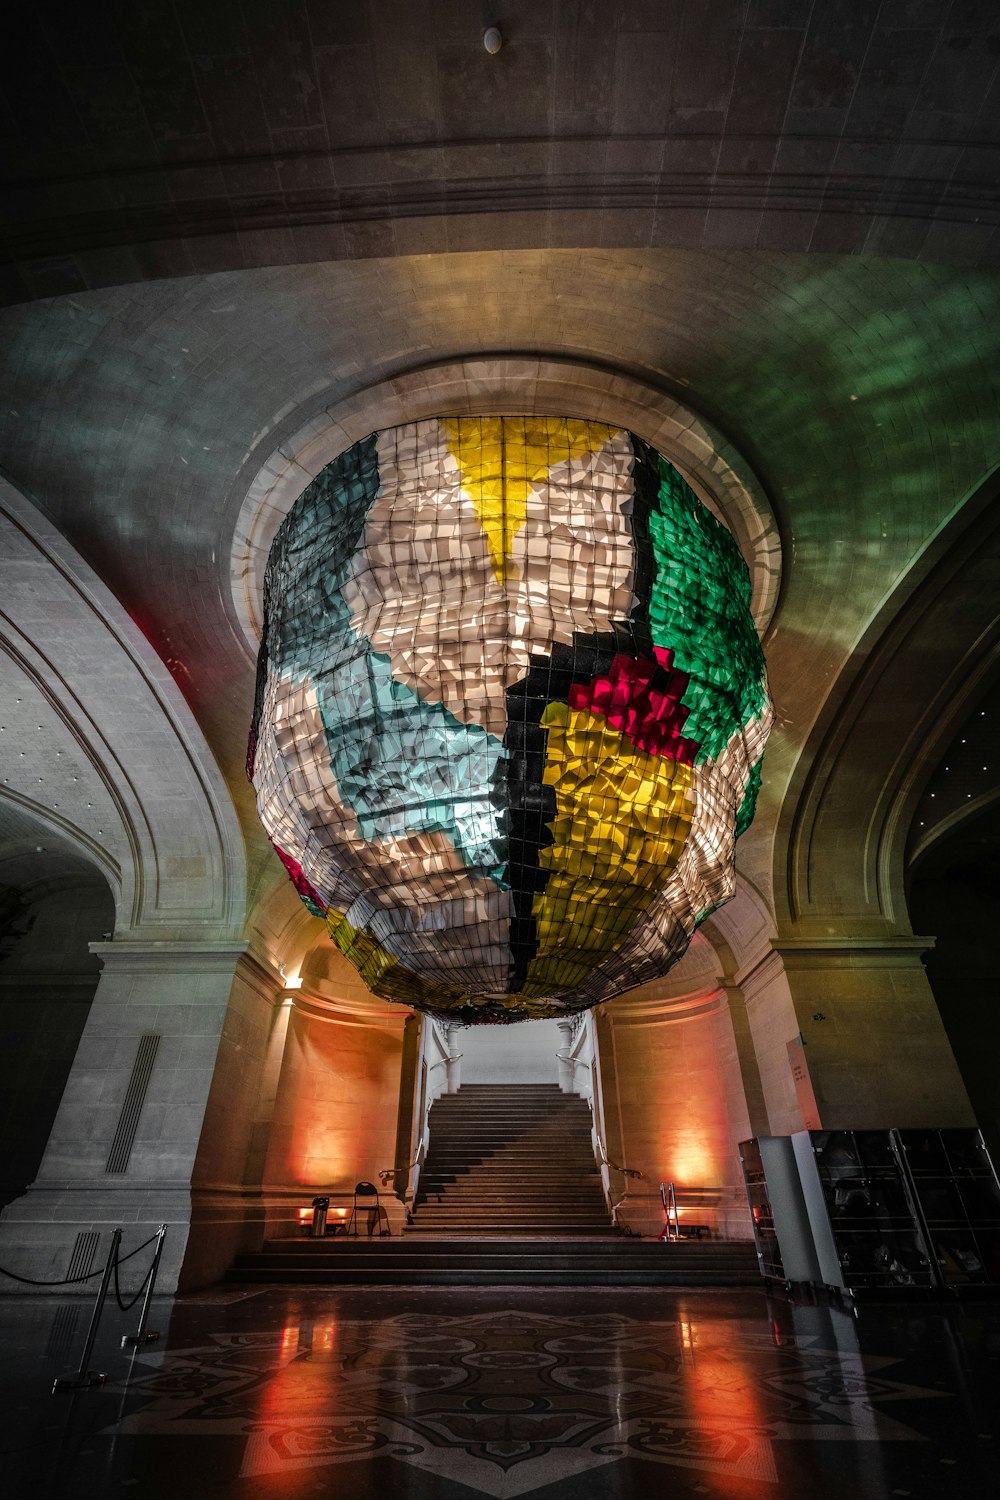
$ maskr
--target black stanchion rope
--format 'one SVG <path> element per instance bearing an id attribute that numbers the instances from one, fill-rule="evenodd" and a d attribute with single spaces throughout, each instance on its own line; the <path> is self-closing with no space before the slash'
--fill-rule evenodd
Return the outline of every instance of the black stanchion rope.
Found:
<path id="1" fill-rule="evenodd" d="M 34 1279 L 16 1274 L 0 1266 L 0 1274 L 21 1284 L 42 1287 L 56 1287 L 82 1283 L 103 1276 L 104 1266 L 86 1275 L 51 1281 Z M 116 1256 L 115 1263 L 116 1285 L 118 1265 L 132 1258 L 146 1248 L 156 1240 L 159 1232 L 157 1231 L 144 1242 L 124 1256 Z"/>
<path id="2" fill-rule="evenodd" d="M 123 1302 L 119 1278 L 119 1266 L 125 1258 L 116 1255 L 113 1268 L 113 1278 L 115 1298 L 120 1311 L 126 1312 L 130 1310 L 143 1294 L 152 1275 L 155 1263 L 155 1256 L 134 1296 L 127 1302 Z"/>

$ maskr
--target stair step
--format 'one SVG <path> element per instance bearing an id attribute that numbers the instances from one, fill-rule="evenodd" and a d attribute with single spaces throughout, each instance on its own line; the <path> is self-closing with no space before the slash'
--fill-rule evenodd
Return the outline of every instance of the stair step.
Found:
<path id="1" fill-rule="evenodd" d="M 523 1211 L 507 1214 L 492 1212 L 455 1212 L 436 1214 L 418 1211 L 414 1214 L 413 1227 L 422 1232 L 433 1227 L 457 1228 L 480 1225 L 489 1230 L 494 1227 L 499 1231 L 509 1232 L 516 1227 L 535 1226 L 538 1230 L 548 1226 L 554 1234 L 573 1233 L 579 1226 L 596 1227 L 606 1233 L 608 1226 L 606 1217 L 595 1212 L 563 1216 L 527 1213 Z"/>
<path id="2" fill-rule="evenodd" d="M 239 1255 L 228 1280 L 241 1283 L 424 1285 L 521 1285 L 746 1286 L 761 1285 L 754 1246 L 744 1242 L 706 1241 L 680 1245 L 609 1237 L 606 1231 L 589 1239 L 484 1238 L 423 1240 L 414 1236 L 401 1239 L 312 1241 L 307 1239 L 269 1242 L 261 1253 Z"/>
<path id="3" fill-rule="evenodd" d="M 591 1204 L 605 1201 L 597 1186 L 577 1185 L 558 1194 L 523 1184 L 513 1183 L 506 1187 L 491 1183 L 458 1186 L 451 1184 L 446 1187 L 425 1186 L 420 1188 L 416 1202 L 453 1202 L 463 1203 L 481 1201 L 500 1203 L 523 1202 L 559 1208 L 571 1207 L 574 1203 Z"/>
<path id="4" fill-rule="evenodd" d="M 551 1195 L 513 1192 L 503 1193 L 484 1189 L 480 1191 L 464 1190 L 438 1194 L 432 1190 L 422 1191 L 416 1197 L 416 1207 L 450 1204 L 457 1206 L 468 1206 L 481 1203 L 499 1207 L 505 1207 L 519 1204 L 536 1208 L 559 1212 L 604 1209 L 604 1199 L 597 1191 L 587 1192 L 580 1190 L 561 1196 L 555 1209 Z"/>
<path id="5" fill-rule="evenodd" d="M 414 1218 L 419 1225 L 432 1222 L 440 1224 L 474 1220 L 506 1225 L 512 1222 L 543 1222 L 567 1228 L 579 1222 L 599 1222 L 607 1225 L 607 1219 L 593 1208 L 567 1211 L 562 1213 L 518 1206 L 500 1211 L 492 1205 L 487 1208 L 473 1206 L 437 1209 L 434 1205 L 422 1205 L 414 1212 Z"/>
<path id="6" fill-rule="evenodd" d="M 240 1257 L 235 1269 L 307 1269 L 312 1271 L 346 1269 L 371 1269 L 377 1265 L 381 1269 L 398 1271 L 435 1270 L 536 1269 L 583 1269 L 607 1271 L 625 1269 L 652 1272 L 667 1270 L 672 1272 L 704 1270 L 713 1274 L 722 1274 L 727 1270 L 757 1270 L 749 1262 L 737 1261 L 726 1264 L 720 1262 L 700 1264 L 694 1261 L 639 1259 L 616 1261 L 610 1258 L 592 1254 L 585 1248 L 579 1254 L 540 1256 L 522 1246 L 521 1253 L 503 1256 L 489 1255 L 470 1255 L 442 1257 L 413 1255 L 379 1259 L 361 1254 L 337 1257 L 314 1257 L 307 1261 L 295 1256 Z"/>
<path id="7" fill-rule="evenodd" d="M 627 1238 L 606 1232 L 600 1245 L 587 1247 L 587 1255 L 602 1254 L 610 1258 L 670 1258 L 673 1263 L 686 1257 L 700 1261 L 735 1257 L 757 1263 L 753 1242 L 717 1240 L 662 1242 L 655 1239 Z M 404 1237 L 330 1236 L 318 1241 L 306 1236 L 268 1240 L 260 1252 L 242 1252 L 236 1259 L 257 1258 L 265 1254 L 293 1255 L 313 1260 L 318 1256 L 341 1256 L 359 1253 L 405 1256 L 424 1252 L 419 1235 L 414 1233 Z M 519 1253 L 521 1247 L 499 1238 L 494 1246 L 489 1238 L 477 1237 L 457 1240 L 447 1247 L 436 1242 L 426 1247 L 427 1253 L 444 1256 L 480 1253 L 493 1249 L 499 1254 Z M 574 1254 L 572 1238 L 558 1237 L 549 1240 L 525 1242 L 532 1254 Z"/>
<path id="8" fill-rule="evenodd" d="M 576 1170 L 585 1168 L 592 1172 L 597 1170 L 593 1155 L 580 1153 L 576 1159 L 561 1154 L 557 1161 L 546 1155 L 532 1156 L 524 1153 L 477 1151 L 456 1152 L 447 1154 L 439 1153 L 427 1157 L 425 1169 L 444 1171 L 456 1167 L 471 1167 L 488 1165 L 495 1169 L 545 1171 L 554 1176 L 575 1175 Z"/>

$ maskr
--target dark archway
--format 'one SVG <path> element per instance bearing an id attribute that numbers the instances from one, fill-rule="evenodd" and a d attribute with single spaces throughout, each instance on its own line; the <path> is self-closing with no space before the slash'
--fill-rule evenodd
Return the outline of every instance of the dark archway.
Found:
<path id="1" fill-rule="evenodd" d="M 7 806 L 0 809 L 0 1134 L 0 1208 L 21 1195 L 36 1177 L 98 982 L 100 965 L 87 946 L 109 936 L 116 918 L 112 890 L 97 869 L 59 841 L 31 816 Z"/>
<path id="2" fill-rule="evenodd" d="M 997 934 L 1000 930 L 1000 799 L 997 795 L 996 726 L 1000 709 L 1000 685 L 995 685 L 963 724 L 926 789 L 915 819 L 912 838 L 915 853 L 910 875 L 909 908 L 914 930 L 934 936 L 936 942 L 924 959 L 932 989 L 979 1122 L 995 1160 L 1000 1160 L 1000 1095 L 996 1083 L 1000 1051 L 1000 1008 L 997 1003 Z"/>

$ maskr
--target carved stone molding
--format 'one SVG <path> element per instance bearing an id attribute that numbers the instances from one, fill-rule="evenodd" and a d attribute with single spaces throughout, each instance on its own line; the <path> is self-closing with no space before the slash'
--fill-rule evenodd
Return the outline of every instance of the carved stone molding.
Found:
<path id="1" fill-rule="evenodd" d="M 318 1021 L 350 1026 L 375 1027 L 385 1030 L 402 1032 L 407 1021 L 414 1014 L 406 1006 L 391 1004 L 374 996 L 367 998 L 360 996 L 349 997 L 324 996 L 312 991 L 297 990 L 289 992 L 295 1010 L 305 1016 Z"/>
<path id="2" fill-rule="evenodd" d="M 703 992 L 679 997 L 630 1001 L 627 994 L 607 1003 L 603 1009 L 611 1022 L 626 1023 L 632 1026 L 655 1026 L 681 1023 L 704 1018 L 726 1006 L 725 991 L 720 988 L 707 993 Z"/>

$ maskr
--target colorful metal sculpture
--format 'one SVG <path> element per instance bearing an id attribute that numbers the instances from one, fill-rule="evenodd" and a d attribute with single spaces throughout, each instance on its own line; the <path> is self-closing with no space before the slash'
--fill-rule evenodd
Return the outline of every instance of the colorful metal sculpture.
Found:
<path id="1" fill-rule="evenodd" d="M 705 916 L 734 893 L 734 841 L 752 820 L 770 714 L 763 657 L 750 611 L 748 571 L 733 539 L 666 460 L 630 432 L 578 419 L 506 416 L 429 419 L 372 435 L 335 459 L 307 486 L 275 537 L 265 580 L 265 622 L 248 764 L 262 822 L 302 897 L 377 995 L 466 1022 L 572 1014 L 666 972 Z"/>

